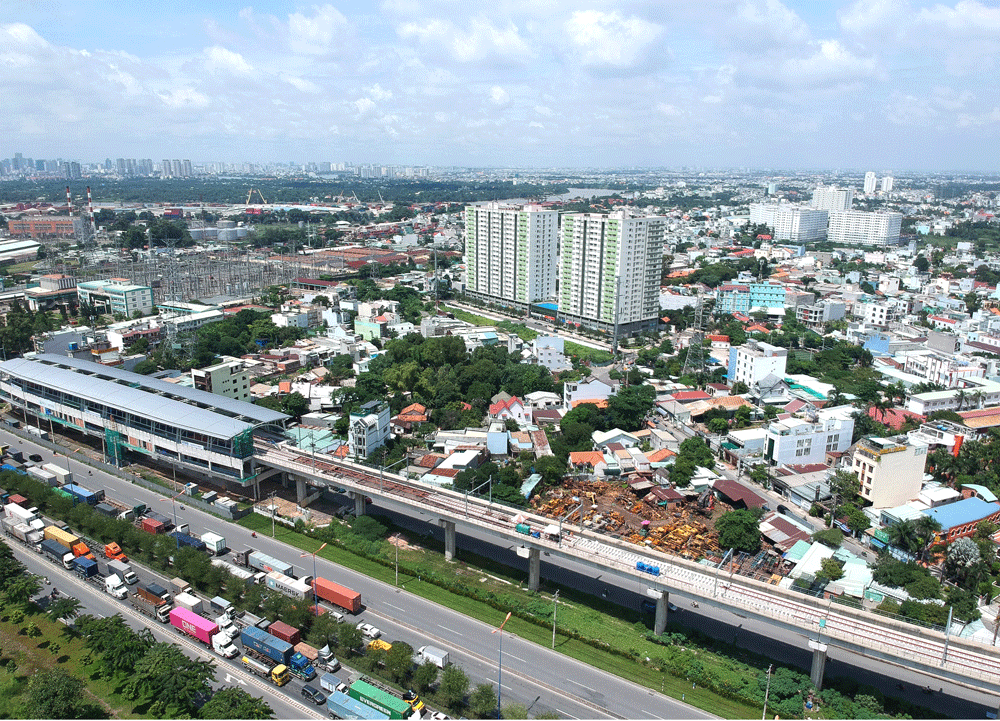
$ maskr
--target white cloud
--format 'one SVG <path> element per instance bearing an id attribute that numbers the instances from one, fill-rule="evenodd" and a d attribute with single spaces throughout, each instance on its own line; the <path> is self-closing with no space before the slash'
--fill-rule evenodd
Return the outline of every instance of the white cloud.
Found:
<path id="1" fill-rule="evenodd" d="M 240 54 L 218 46 L 213 46 L 205 50 L 206 60 L 205 64 L 207 69 L 213 72 L 225 72 L 237 75 L 249 75 L 253 74 L 253 68 Z"/>
<path id="2" fill-rule="evenodd" d="M 732 29 L 737 42 L 751 52 L 762 52 L 797 45 L 808 41 L 810 35 L 809 28 L 799 15 L 778 0 L 745 0 L 739 7 L 734 18 L 725 26 Z"/>
<path id="3" fill-rule="evenodd" d="M 659 103 L 657 106 L 657 110 L 662 114 L 668 117 L 678 117 L 684 114 L 682 111 L 674 105 L 665 103 Z"/>
<path id="4" fill-rule="evenodd" d="M 393 95 L 391 91 L 383 89 L 377 82 L 375 85 L 365 88 L 365 93 L 376 102 L 381 102 L 387 100 L 392 99 Z"/>
<path id="5" fill-rule="evenodd" d="M 302 92 L 312 94 L 318 94 L 322 92 L 322 89 L 314 83 L 304 78 L 293 76 L 283 76 L 282 79 L 286 82 Z"/>
<path id="6" fill-rule="evenodd" d="M 163 103 L 169 107 L 177 109 L 195 109 L 207 107 L 211 100 L 205 95 L 188 86 L 184 86 L 171 89 L 165 92 L 158 93 Z"/>
<path id="7" fill-rule="evenodd" d="M 858 80 L 877 77 L 880 69 L 874 59 L 858 57 L 844 47 L 836 40 L 821 40 L 811 45 L 816 50 L 810 56 L 789 58 L 780 65 L 781 79 L 789 85 L 804 87 L 820 87 L 831 85 L 849 84 Z"/>
<path id="8" fill-rule="evenodd" d="M 322 55 L 330 51 L 338 37 L 346 33 L 350 27 L 346 17 L 331 4 L 314 7 L 315 14 L 310 17 L 300 13 L 290 14 L 288 22 L 289 44 L 293 52 L 309 55 Z"/>
<path id="9" fill-rule="evenodd" d="M 617 11 L 582 10 L 574 12 L 565 25 L 568 40 L 574 48 L 574 55 L 586 66 L 609 66 L 620 69 L 631 67 L 642 59 L 649 46 L 661 36 L 661 27 L 636 16 L 624 17 Z"/>
<path id="10" fill-rule="evenodd" d="M 533 128 L 544 129 L 545 126 L 541 123 L 537 121 L 531 121 L 528 125 L 528 127 Z"/>
<path id="11" fill-rule="evenodd" d="M 550 117 L 553 115 L 553 111 L 548 106 L 537 105 L 533 108 L 535 112 L 546 117 Z"/>
<path id="12" fill-rule="evenodd" d="M 493 105 L 502 106 L 509 104 L 510 100 L 510 94 L 500 86 L 493 86 L 490 91 L 490 98 Z"/>
<path id="13" fill-rule="evenodd" d="M 355 101 L 354 104 L 359 114 L 364 115 L 375 109 L 376 103 L 369 98 L 365 97 L 366 98 L 361 98 Z"/>
<path id="14" fill-rule="evenodd" d="M 414 21 L 403 23 L 397 27 L 397 34 L 404 39 L 415 39 L 425 46 L 442 47 L 448 50 L 453 58 L 464 63 L 479 61 L 495 56 L 507 58 L 522 63 L 534 57 L 534 52 L 521 36 L 518 27 L 512 22 L 499 25 L 484 17 L 474 17 L 460 27 L 451 21 L 434 18 L 424 21 Z"/>
<path id="15" fill-rule="evenodd" d="M 722 102 L 723 98 L 718 95 L 707 95 L 702 97 L 702 102 L 709 104 L 717 104 Z"/>

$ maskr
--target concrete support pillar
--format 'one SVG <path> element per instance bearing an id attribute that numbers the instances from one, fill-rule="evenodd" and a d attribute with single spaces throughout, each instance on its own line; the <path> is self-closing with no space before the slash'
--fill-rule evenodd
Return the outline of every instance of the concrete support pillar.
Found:
<path id="1" fill-rule="evenodd" d="M 365 495 L 360 492 L 353 492 L 349 495 L 353 496 L 355 503 L 355 515 L 358 517 L 366 515 L 366 506 Z"/>
<path id="2" fill-rule="evenodd" d="M 307 494 L 307 486 L 305 478 L 297 478 L 296 481 L 296 486 L 297 504 L 302 505 L 305 498 Z"/>
<path id="3" fill-rule="evenodd" d="M 289 485 L 289 476 L 288 472 L 282 472 L 280 476 L 281 483 L 283 487 L 287 489 Z"/>
<path id="4" fill-rule="evenodd" d="M 656 606 L 654 626 L 654 634 L 658 636 L 662 634 L 665 630 L 667 622 L 667 606 L 669 594 L 663 591 L 656 600 Z"/>
<path id="5" fill-rule="evenodd" d="M 529 590 L 537 592 L 540 584 L 540 549 L 531 547 L 529 555 Z"/>
<path id="6" fill-rule="evenodd" d="M 822 689 L 825 666 L 827 658 L 827 645 L 819 642 L 810 640 L 808 644 L 813 653 L 811 672 L 811 680 L 818 691 Z"/>
<path id="7" fill-rule="evenodd" d="M 450 561 L 454 560 L 456 552 L 456 546 L 455 523 L 440 519 L 439 524 L 444 529 L 445 543 L 445 557 L 446 561 Z"/>

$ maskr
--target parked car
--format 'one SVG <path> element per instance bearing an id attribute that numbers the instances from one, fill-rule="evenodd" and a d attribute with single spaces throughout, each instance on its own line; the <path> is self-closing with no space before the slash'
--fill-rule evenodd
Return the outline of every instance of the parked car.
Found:
<path id="1" fill-rule="evenodd" d="M 371 639 L 377 639 L 381 636 L 381 632 L 377 627 L 365 622 L 361 622 L 357 625 L 357 629 L 361 631 L 363 635 Z"/>
<path id="2" fill-rule="evenodd" d="M 319 705 L 325 704 L 327 699 L 325 694 L 315 687 L 305 684 L 301 690 L 302 697 L 310 700 Z"/>
<path id="3" fill-rule="evenodd" d="M 43 457 L 39 454 L 35 453 L 37 454 L 30 454 L 29 456 L 29 460 L 33 462 L 38 463 L 43 461 Z"/>

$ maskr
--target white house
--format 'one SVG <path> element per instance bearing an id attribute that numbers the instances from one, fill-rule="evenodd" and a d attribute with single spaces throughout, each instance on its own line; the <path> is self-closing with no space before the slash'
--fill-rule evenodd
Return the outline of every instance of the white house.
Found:
<path id="1" fill-rule="evenodd" d="M 844 452 L 851 446 L 854 427 L 853 406 L 838 406 L 831 408 L 826 408 L 801 418 L 794 417 L 772 422 L 766 428 L 764 458 L 772 465 L 812 464 L 825 462 L 826 452 Z"/>
<path id="2" fill-rule="evenodd" d="M 570 382 L 564 383 L 563 404 L 565 409 L 570 410 L 576 405 L 583 402 L 594 402 L 606 400 L 615 393 L 615 388 L 597 379 L 593 379 L 589 381 Z"/>
<path id="3" fill-rule="evenodd" d="M 359 458 L 366 458 L 375 450 L 383 446 L 389 437 L 390 419 L 390 412 L 388 404 L 380 400 L 367 402 L 357 411 L 352 411 L 350 415 L 349 436 L 349 450 L 352 456 Z"/>

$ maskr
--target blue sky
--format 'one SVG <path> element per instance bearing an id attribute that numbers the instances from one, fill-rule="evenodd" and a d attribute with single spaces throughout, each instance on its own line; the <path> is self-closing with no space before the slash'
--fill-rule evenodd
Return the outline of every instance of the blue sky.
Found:
<path id="1" fill-rule="evenodd" d="M 100 160 L 106 157 L 184 157 L 197 161 L 319 161 L 429 165 L 569 167 L 671 166 L 871 169 L 880 173 L 913 169 L 994 171 L 999 124 L 1000 7 L 976 1 L 866 0 L 856 2 L 755 0 L 538 1 L 395 0 L 307 4 L 218 2 L 8 0 L 0 5 L 0 156 Z"/>

